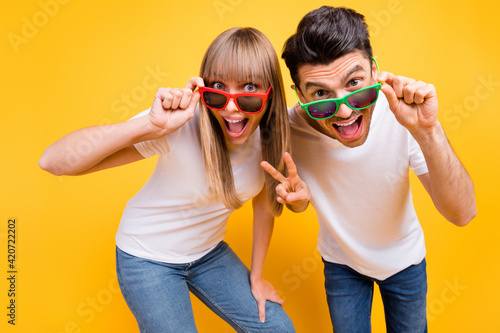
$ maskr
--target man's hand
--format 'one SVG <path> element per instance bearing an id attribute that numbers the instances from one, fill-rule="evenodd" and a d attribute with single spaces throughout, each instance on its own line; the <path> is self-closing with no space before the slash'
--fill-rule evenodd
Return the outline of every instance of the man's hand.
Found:
<path id="1" fill-rule="evenodd" d="M 283 158 L 286 164 L 289 176 L 285 177 L 277 170 L 266 161 L 261 162 L 261 167 L 267 172 L 276 180 L 281 183 L 276 187 L 277 197 L 277 202 L 288 205 L 291 210 L 295 212 L 299 212 L 303 211 L 307 208 L 311 195 L 310 191 L 307 185 L 298 175 L 296 166 L 294 163 L 292 158 L 289 153 L 285 153 Z"/>
<path id="2" fill-rule="evenodd" d="M 378 76 L 378 81 L 384 82 L 381 89 L 387 98 L 391 109 L 399 123 L 410 131 L 410 133 L 415 134 L 432 130 L 439 125 L 437 118 L 438 106 L 436 91 L 435 87 L 431 84 L 401 76 L 397 76 L 388 72 L 381 72 Z"/>

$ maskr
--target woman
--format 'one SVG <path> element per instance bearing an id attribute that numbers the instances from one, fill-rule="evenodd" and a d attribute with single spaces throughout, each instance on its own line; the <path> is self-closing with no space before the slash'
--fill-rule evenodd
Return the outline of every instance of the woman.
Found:
<path id="1" fill-rule="evenodd" d="M 289 147 L 287 114 L 280 68 L 274 48 L 263 34 L 252 28 L 233 28 L 219 35 L 209 47 L 203 59 L 199 77 L 191 78 L 184 89 L 160 88 L 157 92 L 152 107 L 127 122 L 78 130 L 62 138 L 47 149 L 40 160 L 41 168 L 57 175 L 80 175 L 129 163 L 159 154 L 157 166 L 148 182 L 127 204 L 116 237 L 117 274 L 122 293 L 137 321 L 141 332 L 197 332 L 189 295 L 189 290 L 239 332 L 293 332 L 293 325 L 281 307 L 282 301 L 269 283 L 262 279 L 262 269 L 272 232 L 274 217 L 281 213 L 282 205 L 276 201 L 275 187 L 279 183 L 260 169 L 259 163 L 263 158 L 285 173 L 282 157 Z M 226 223 L 231 212 L 252 198 L 254 213 L 254 234 L 251 273 L 224 241 Z M 102 139 L 86 157 L 65 161 L 67 151 L 89 137 Z"/>

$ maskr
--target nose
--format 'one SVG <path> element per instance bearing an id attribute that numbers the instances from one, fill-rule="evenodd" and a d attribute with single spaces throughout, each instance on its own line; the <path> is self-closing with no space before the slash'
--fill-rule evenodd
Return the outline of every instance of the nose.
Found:
<path id="1" fill-rule="evenodd" d="M 340 118 L 344 118 L 346 119 L 350 117 L 353 112 L 353 110 L 344 103 L 343 103 L 341 104 L 340 104 L 339 108 L 335 116 Z"/>
<path id="2" fill-rule="evenodd" d="M 226 111 L 229 111 L 234 112 L 239 111 L 235 103 L 236 103 L 234 99 L 232 98 L 231 97 L 227 105 L 226 106 Z"/>

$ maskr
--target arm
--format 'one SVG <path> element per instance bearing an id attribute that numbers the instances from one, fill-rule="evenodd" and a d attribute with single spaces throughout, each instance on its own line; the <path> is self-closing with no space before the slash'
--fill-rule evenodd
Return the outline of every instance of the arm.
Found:
<path id="1" fill-rule="evenodd" d="M 400 76 L 396 77 L 391 73 L 383 72 L 378 77 L 378 81 L 385 81 L 382 90 L 387 97 L 390 107 L 399 123 L 408 129 L 419 145 L 425 158 L 429 172 L 418 177 L 431 197 L 438 211 L 448 220 L 458 226 L 466 226 L 477 214 L 473 182 L 454 152 L 437 117 L 438 106 L 436 92 L 433 85 Z"/>
<path id="2" fill-rule="evenodd" d="M 252 259 L 250 278 L 252 293 L 258 304 L 259 314 L 259 318 L 261 322 L 265 322 L 265 309 L 266 299 L 283 305 L 283 301 L 279 297 L 271 284 L 262 278 L 263 267 L 270 243 L 274 225 L 274 218 L 270 212 L 267 205 L 267 196 L 265 186 L 260 193 L 252 200 L 254 218 L 253 219 L 253 236 Z"/>
<path id="3" fill-rule="evenodd" d="M 38 163 L 41 168 L 55 175 L 80 175 L 136 161 L 143 158 L 132 145 L 139 142 L 155 139 L 168 134 L 179 128 L 193 116 L 195 107 L 199 99 L 199 93 L 192 90 L 198 85 L 203 85 L 203 80 L 199 78 L 192 78 L 187 84 L 185 89 L 160 88 L 157 92 L 151 110 L 147 116 L 116 124 L 91 127 L 78 130 L 67 135 L 56 142 L 46 149 Z"/>
<path id="4" fill-rule="evenodd" d="M 458 226 L 466 226 L 477 214 L 474 189 L 472 181 L 470 177 L 451 147 L 441 126 L 439 126 L 429 135 L 422 138 L 416 139 L 420 146 L 424 155 L 429 172 L 418 177 L 431 197 L 438 211 L 448 220 Z"/>

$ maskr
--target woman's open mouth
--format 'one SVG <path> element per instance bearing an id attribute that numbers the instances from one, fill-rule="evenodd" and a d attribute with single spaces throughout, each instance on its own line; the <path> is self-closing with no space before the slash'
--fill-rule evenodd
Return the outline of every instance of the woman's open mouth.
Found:
<path id="1" fill-rule="evenodd" d="M 248 123 L 248 118 L 233 119 L 225 118 L 223 117 L 226 130 L 229 136 L 234 137 L 238 137 L 242 135 L 244 133 Z"/>

